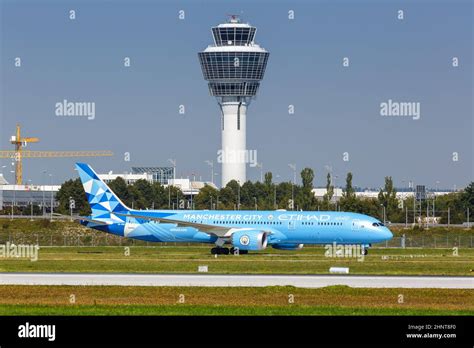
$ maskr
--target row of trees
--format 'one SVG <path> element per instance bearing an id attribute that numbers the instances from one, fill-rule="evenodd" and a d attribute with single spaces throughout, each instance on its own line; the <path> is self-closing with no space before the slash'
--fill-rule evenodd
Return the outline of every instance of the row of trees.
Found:
<path id="1" fill-rule="evenodd" d="M 265 174 L 264 182 L 255 182 L 247 181 L 241 186 L 235 181 L 231 181 L 224 188 L 216 189 L 207 185 L 193 198 L 192 207 L 196 209 L 213 209 L 229 210 L 233 209 L 248 210 L 271 210 L 276 209 L 299 210 L 335 210 L 357 212 L 384 219 L 383 213 L 385 210 L 385 219 L 392 222 L 413 222 L 414 208 L 413 197 L 400 201 L 396 196 L 396 190 L 391 177 L 385 177 L 385 186 L 380 191 L 377 198 L 358 198 L 352 184 L 353 176 L 351 172 L 347 174 L 346 181 L 342 196 L 336 202 L 334 195 L 335 190 L 329 173 L 326 178 L 326 193 L 322 199 L 317 199 L 313 193 L 314 171 L 310 168 L 304 168 L 301 172 L 301 186 L 288 182 L 274 183 L 271 171 Z M 174 186 L 165 187 L 158 183 L 150 183 L 145 180 L 139 180 L 128 186 L 123 179 L 119 177 L 109 183 L 110 187 L 125 204 L 136 209 L 191 209 L 191 201 L 185 197 L 180 189 Z M 466 209 L 474 210 L 474 181 L 463 191 L 437 197 L 435 201 L 435 216 L 441 216 L 443 224 L 447 222 L 449 209 L 451 223 L 461 223 L 466 221 Z M 59 202 L 58 212 L 68 215 L 70 198 L 74 199 L 75 203 L 74 213 L 89 214 L 89 209 L 80 179 L 66 181 L 62 186 L 57 195 Z M 421 206 L 421 212 L 426 216 L 426 208 L 432 212 L 432 201 L 424 201 Z M 420 214 L 418 209 L 416 215 Z"/>

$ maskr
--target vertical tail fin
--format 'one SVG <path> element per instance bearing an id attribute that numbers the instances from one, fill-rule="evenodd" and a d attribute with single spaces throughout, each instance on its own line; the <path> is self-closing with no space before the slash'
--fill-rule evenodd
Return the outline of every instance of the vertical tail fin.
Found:
<path id="1" fill-rule="evenodd" d="M 80 178 L 86 193 L 87 199 L 91 208 L 93 218 L 111 218 L 111 213 L 120 212 L 126 212 L 130 210 L 110 189 L 98 176 L 92 168 L 88 164 L 82 163 L 76 163 L 76 167 L 79 173 Z"/>

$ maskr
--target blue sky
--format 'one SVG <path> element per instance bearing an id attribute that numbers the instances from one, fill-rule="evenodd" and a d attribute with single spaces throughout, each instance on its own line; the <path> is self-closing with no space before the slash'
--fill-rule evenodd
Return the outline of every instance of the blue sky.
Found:
<path id="1" fill-rule="evenodd" d="M 1 76 L 0 149 L 12 149 L 9 140 L 18 121 L 22 124 L 24 136 L 38 136 L 42 142 L 30 146 L 31 150 L 113 150 L 115 157 L 84 159 L 99 172 L 124 172 L 135 166 L 168 165 L 167 158 L 177 158 L 177 176 L 197 175 L 209 181 L 210 169 L 205 160 L 215 160 L 220 144 L 219 109 L 202 76 L 196 54 L 212 42 L 210 27 L 226 20 L 226 14 L 241 14 L 242 20 L 258 27 L 256 41 L 270 52 L 267 70 L 258 95 L 247 111 L 247 148 L 256 150 L 265 170 L 280 175 L 279 180 L 290 180 L 293 174 L 287 163 L 296 163 L 298 170 L 308 166 L 316 171 L 316 186 L 324 185 L 326 165 L 331 165 L 341 185 L 347 171 L 353 171 L 355 185 L 374 187 L 382 186 L 384 176 L 392 175 L 398 187 L 410 180 L 429 186 L 460 187 L 473 180 L 473 3 L 469 1 L 131 1 L 20 1 L 1 0 Z M 51 171 L 58 182 L 76 176 L 72 159 L 29 159 L 24 161 L 24 180 L 42 181 L 42 170 Z M 54 104 L 63 100 L 96 102 L 96 115 L 94 121 L 83 117 L 57 117 Z M 407 117 L 381 117 L 379 104 L 390 99 L 402 102 L 420 102 L 421 117 L 418 121 Z M 260 177 L 259 169 L 248 167 L 247 176 L 253 181 Z M 11 182 L 10 161 L 1 160 L 7 168 L 6 176 Z M 22 67 L 14 67 L 14 57 L 22 57 Z M 131 57 L 131 67 L 123 67 L 123 57 Z M 350 67 L 342 67 L 342 57 L 350 57 Z M 404 21 L 397 20 L 398 9 L 404 10 Z M 459 57 L 459 67 L 452 67 L 452 57 Z M 76 20 L 68 18 L 70 9 L 76 10 Z M 177 112 L 180 104 L 187 108 L 184 116 Z M 290 103 L 295 106 L 295 115 L 287 114 Z M 185 20 L 178 20 L 179 10 L 185 10 Z M 295 20 L 288 20 L 288 10 L 294 10 Z M 124 161 L 125 152 L 130 152 L 131 162 Z M 349 152 L 349 161 L 343 161 L 343 152 Z M 453 152 L 458 152 L 459 160 L 453 162 Z"/>

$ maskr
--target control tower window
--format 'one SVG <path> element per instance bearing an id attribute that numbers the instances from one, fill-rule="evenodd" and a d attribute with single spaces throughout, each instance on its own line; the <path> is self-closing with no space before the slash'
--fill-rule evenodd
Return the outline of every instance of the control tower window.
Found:
<path id="1" fill-rule="evenodd" d="M 250 45 L 254 40 L 256 29 L 253 27 L 214 27 L 212 30 L 216 46 L 221 46 L 232 45 L 241 46 Z"/>

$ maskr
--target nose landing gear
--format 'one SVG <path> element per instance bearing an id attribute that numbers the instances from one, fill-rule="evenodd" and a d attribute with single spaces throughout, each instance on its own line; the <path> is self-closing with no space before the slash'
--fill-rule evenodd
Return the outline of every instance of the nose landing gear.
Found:
<path id="1" fill-rule="evenodd" d="M 368 255 L 368 253 L 370 245 L 361 245 L 361 251 L 363 256 Z"/>

